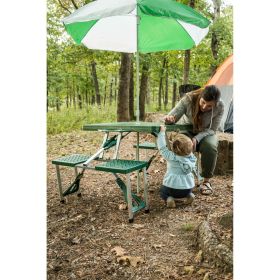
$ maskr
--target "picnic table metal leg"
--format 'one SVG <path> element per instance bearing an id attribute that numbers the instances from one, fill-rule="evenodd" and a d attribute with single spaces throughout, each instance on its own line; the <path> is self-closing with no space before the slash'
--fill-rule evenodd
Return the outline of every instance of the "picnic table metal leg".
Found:
<path id="1" fill-rule="evenodd" d="M 139 161 L 139 132 L 137 132 L 137 140 L 136 155 L 136 160 Z M 140 187 L 140 178 L 139 169 L 137 172 L 137 194 L 139 194 L 140 189 L 139 185 Z"/>
<path id="2" fill-rule="evenodd" d="M 58 189 L 60 197 L 60 201 L 61 203 L 65 203 L 65 200 L 63 196 L 62 183 L 60 172 L 60 170 L 59 165 L 55 165 L 56 169 L 57 181 L 58 185 Z"/>
<path id="3" fill-rule="evenodd" d="M 119 150 L 120 144 L 122 137 L 122 133 L 120 132 L 117 137 L 117 140 L 115 148 L 115 152 L 113 158 L 114 159 L 118 159 L 119 154 Z"/>
<path id="4" fill-rule="evenodd" d="M 75 175 L 77 178 L 78 174 L 78 168 L 76 167 L 74 167 Z M 77 193 L 77 196 L 80 197 L 81 197 L 81 193 L 80 188 Z"/>
<path id="5" fill-rule="evenodd" d="M 147 167 L 143 168 L 144 182 L 144 191 L 145 207 L 145 213 L 148 213 L 149 211 L 149 205 L 148 190 L 148 184 L 147 177 L 146 168 Z"/>
<path id="6" fill-rule="evenodd" d="M 105 134 L 103 138 L 102 146 L 103 148 L 103 146 L 106 142 L 107 141 L 109 136 L 109 132 L 105 132 Z M 104 150 L 99 156 L 100 159 L 102 159 L 104 155 Z"/>
<path id="7" fill-rule="evenodd" d="M 127 203 L 128 207 L 129 221 L 131 223 L 133 222 L 133 218 L 132 203 L 131 185 L 130 178 L 130 173 L 128 173 L 127 175 L 126 173 L 127 185 Z"/>

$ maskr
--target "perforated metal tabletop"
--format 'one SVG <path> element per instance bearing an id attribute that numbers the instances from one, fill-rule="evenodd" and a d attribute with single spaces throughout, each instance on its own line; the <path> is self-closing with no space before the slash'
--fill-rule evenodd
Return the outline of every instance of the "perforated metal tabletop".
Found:
<path id="1" fill-rule="evenodd" d="M 131 132 L 140 132 L 153 133 L 157 133 L 160 131 L 160 127 L 161 123 L 151 122 L 116 122 L 114 123 L 107 123 L 89 124 L 85 124 L 82 129 L 86 131 L 110 131 Z M 166 125 L 166 130 L 167 132 L 172 131 L 189 131 L 192 129 L 192 125 L 173 124 L 171 125 Z"/>

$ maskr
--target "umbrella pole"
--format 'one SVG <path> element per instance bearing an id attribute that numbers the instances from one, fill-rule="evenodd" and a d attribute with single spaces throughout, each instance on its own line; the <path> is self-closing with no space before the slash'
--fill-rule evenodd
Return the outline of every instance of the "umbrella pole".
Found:
<path id="1" fill-rule="evenodd" d="M 135 105 L 137 105 L 136 112 L 136 121 L 139 122 L 139 117 L 140 113 L 139 106 L 139 53 L 137 50 L 136 55 L 136 100 L 137 104 Z"/>

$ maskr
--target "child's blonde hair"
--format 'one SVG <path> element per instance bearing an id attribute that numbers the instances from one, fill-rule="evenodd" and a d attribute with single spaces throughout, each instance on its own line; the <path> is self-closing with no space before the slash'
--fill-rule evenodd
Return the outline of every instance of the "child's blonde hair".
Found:
<path id="1" fill-rule="evenodd" d="M 183 134 L 179 134 L 179 133 L 172 137 L 171 142 L 171 148 L 173 152 L 177 155 L 182 156 L 186 156 L 190 154 L 193 150 L 193 144 L 191 139 L 187 136 Z"/>

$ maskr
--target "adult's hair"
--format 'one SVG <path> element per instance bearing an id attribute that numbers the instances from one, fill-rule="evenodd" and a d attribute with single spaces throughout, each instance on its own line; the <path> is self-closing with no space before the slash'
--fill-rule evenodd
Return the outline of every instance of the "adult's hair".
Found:
<path id="1" fill-rule="evenodd" d="M 220 90 L 214 85 L 210 85 L 203 88 L 201 88 L 197 90 L 190 93 L 190 94 L 192 98 L 192 109 L 193 123 L 193 127 L 194 133 L 197 133 L 200 129 L 202 125 L 202 121 L 201 117 L 202 113 L 200 110 L 199 102 L 201 98 L 208 102 L 213 101 L 216 103 L 215 104 L 219 101 L 221 94 Z"/>

